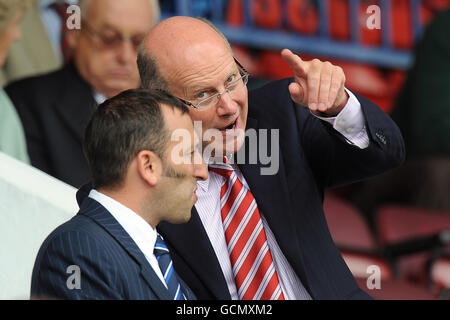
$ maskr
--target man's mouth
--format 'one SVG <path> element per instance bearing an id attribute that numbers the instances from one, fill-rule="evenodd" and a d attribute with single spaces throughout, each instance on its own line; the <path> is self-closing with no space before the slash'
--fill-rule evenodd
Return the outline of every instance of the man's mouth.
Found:
<path id="1" fill-rule="evenodd" d="M 225 128 L 219 129 L 224 135 L 226 132 L 231 130 L 234 131 L 237 127 L 238 118 L 237 117 L 235 121 L 231 123 L 227 126 Z"/>

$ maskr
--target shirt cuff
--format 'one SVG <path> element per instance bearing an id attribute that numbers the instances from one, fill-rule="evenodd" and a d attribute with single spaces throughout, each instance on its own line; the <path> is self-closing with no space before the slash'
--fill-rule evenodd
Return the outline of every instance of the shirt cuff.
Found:
<path id="1" fill-rule="evenodd" d="M 346 88 L 345 89 L 349 96 L 348 102 L 338 115 L 334 117 L 323 117 L 312 114 L 316 117 L 331 124 L 335 130 L 342 134 L 346 138 L 348 143 L 355 145 L 362 149 L 367 148 L 369 144 L 369 138 L 365 126 L 365 120 L 360 103 L 354 94 Z"/>

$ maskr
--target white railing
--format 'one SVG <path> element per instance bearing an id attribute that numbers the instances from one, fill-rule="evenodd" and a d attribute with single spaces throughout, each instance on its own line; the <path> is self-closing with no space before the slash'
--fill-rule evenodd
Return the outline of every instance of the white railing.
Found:
<path id="1" fill-rule="evenodd" d="M 59 225 L 74 216 L 79 209 L 75 197 L 76 189 L 48 175 L 37 169 L 22 163 L 0 152 L 0 299 L 29 299 L 32 270 L 37 253 L 42 243 L 49 233 Z"/>

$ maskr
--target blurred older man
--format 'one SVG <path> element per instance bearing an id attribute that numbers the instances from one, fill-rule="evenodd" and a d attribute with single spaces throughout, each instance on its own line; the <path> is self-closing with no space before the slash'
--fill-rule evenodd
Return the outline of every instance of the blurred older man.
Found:
<path id="1" fill-rule="evenodd" d="M 81 0 L 80 4 L 81 12 L 81 29 L 71 31 L 69 41 L 73 49 L 73 61 L 58 71 L 45 75 L 22 80 L 8 86 L 6 90 L 16 107 L 24 125 L 30 158 L 32 165 L 63 181 L 77 187 L 90 180 L 89 170 L 81 148 L 85 128 L 96 105 L 125 90 L 140 87 L 140 79 L 136 63 L 138 45 L 158 19 L 160 12 L 157 0 L 139 0 L 125 1 L 103 0 Z"/>

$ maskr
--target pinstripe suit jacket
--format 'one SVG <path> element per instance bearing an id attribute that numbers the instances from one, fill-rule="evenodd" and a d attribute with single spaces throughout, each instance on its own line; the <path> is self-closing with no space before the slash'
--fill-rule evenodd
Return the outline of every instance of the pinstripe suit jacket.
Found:
<path id="1" fill-rule="evenodd" d="M 133 240 L 112 215 L 98 202 L 88 197 L 83 201 L 79 213 L 69 221 L 60 226 L 49 235 L 42 245 L 36 259 L 32 275 L 31 298 L 86 299 L 92 299 L 171 300 L 168 291 L 165 287 Z M 183 291 L 188 299 L 195 299 L 194 294 L 180 278 Z"/>

